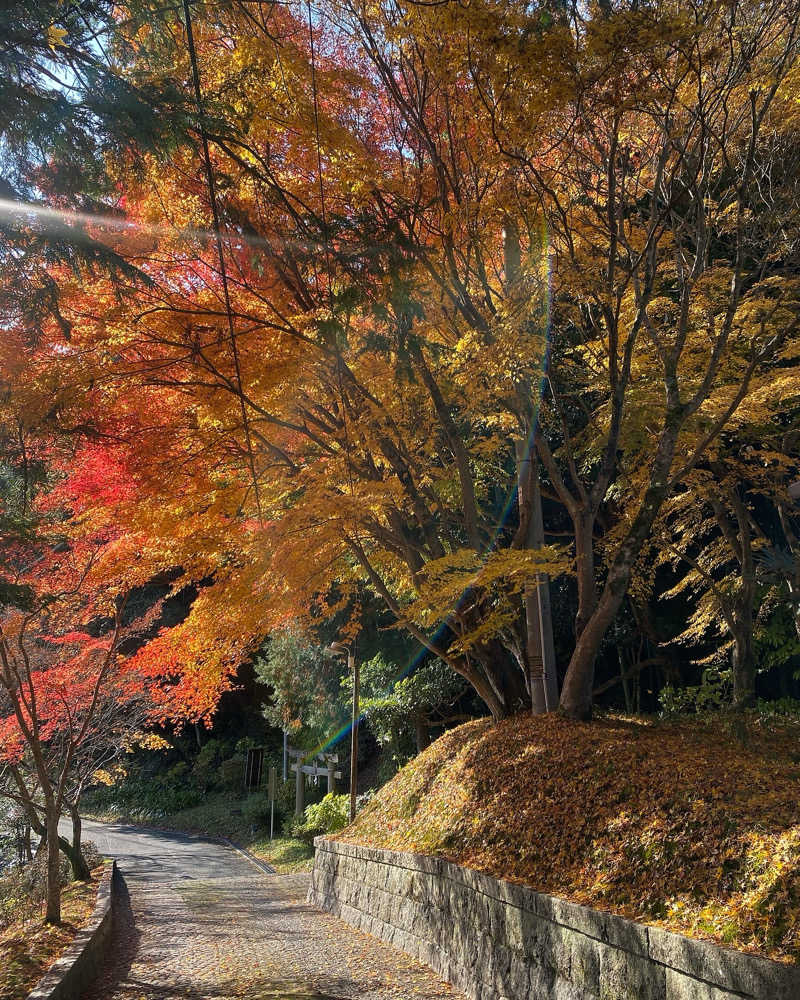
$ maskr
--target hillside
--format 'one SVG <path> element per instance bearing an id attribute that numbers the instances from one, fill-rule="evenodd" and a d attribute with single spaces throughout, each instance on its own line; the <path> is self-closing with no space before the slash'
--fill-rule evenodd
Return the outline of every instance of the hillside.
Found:
<path id="1" fill-rule="evenodd" d="M 487 721 L 471 722 L 445 734 L 386 785 L 340 837 L 355 843 L 431 854 L 568 899 L 779 960 L 800 961 L 800 734 L 795 726 L 770 726 L 769 731 L 752 719 L 743 746 L 722 725 L 650 724 L 614 718 L 583 725 L 555 716 L 532 718 L 526 715 L 494 726 Z"/>

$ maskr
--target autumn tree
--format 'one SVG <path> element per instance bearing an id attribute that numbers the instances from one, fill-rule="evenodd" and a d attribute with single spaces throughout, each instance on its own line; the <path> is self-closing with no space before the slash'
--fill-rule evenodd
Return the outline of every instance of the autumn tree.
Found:
<path id="1" fill-rule="evenodd" d="M 755 704 L 757 663 L 755 648 L 758 619 L 777 601 L 790 602 L 795 569 L 790 547 L 798 511 L 792 507 L 787 487 L 797 474 L 797 459 L 785 453 L 783 445 L 796 417 L 798 398 L 796 372 L 778 363 L 764 374 L 734 418 L 728 434 L 711 447 L 702 464 L 687 476 L 683 489 L 666 504 L 661 515 L 662 530 L 655 533 L 654 543 L 661 559 L 685 570 L 669 594 L 691 594 L 689 622 L 680 640 L 690 642 L 721 634 L 726 638 L 718 652 L 725 654 L 730 648 L 733 703 L 739 709 Z"/>
<path id="2" fill-rule="evenodd" d="M 412 736 L 416 752 L 420 753 L 430 745 L 432 728 L 439 726 L 446 728 L 471 717 L 458 710 L 457 705 L 468 690 L 465 681 L 440 661 L 433 660 L 398 666 L 379 654 L 361 667 L 361 708 L 370 727 L 381 744 L 391 747 L 399 765 L 401 761 L 400 738 L 403 732 Z M 347 688 L 352 692 L 352 683 L 348 677 Z"/>
<path id="3" fill-rule="evenodd" d="M 65 359 L 87 383 L 103 376 L 85 365 L 97 337 L 115 336 L 120 375 L 134 375 L 127 384 L 162 396 L 159 467 L 138 451 L 135 466 L 151 470 L 146 487 L 219 517 L 223 506 L 210 511 L 197 488 L 207 473 L 176 462 L 166 441 L 186 449 L 187 395 L 198 389 L 208 414 L 198 423 L 195 401 L 188 431 L 205 435 L 204 459 L 214 450 L 225 464 L 238 452 L 244 459 L 223 503 L 226 518 L 260 506 L 271 523 L 227 543 L 248 549 L 222 574 L 214 557 L 202 563 L 204 576 L 214 576 L 217 599 L 237 605 L 236 615 L 251 614 L 233 589 L 267 571 L 261 555 L 253 565 L 251 552 L 270 552 L 272 620 L 287 608 L 332 610 L 328 596 L 335 580 L 339 602 L 365 579 L 412 634 L 469 679 L 498 717 L 528 704 L 530 671 L 520 595 L 533 569 L 562 569 L 556 554 L 492 552 L 507 543 L 490 481 L 505 440 L 503 409 L 470 427 L 465 414 L 483 411 L 491 398 L 488 385 L 476 394 L 469 367 L 476 363 L 469 330 L 463 357 L 455 350 L 461 331 L 450 326 L 416 257 L 397 243 L 397 207 L 382 212 L 379 230 L 369 224 L 376 193 L 349 183 L 328 196 L 327 212 L 317 197 L 318 157 L 335 148 L 347 179 L 384 158 L 372 121 L 352 124 L 351 110 L 368 73 L 337 76 L 320 62 L 333 91 L 328 118 L 318 135 L 306 133 L 315 94 L 305 89 L 295 131 L 269 129 L 271 144 L 284 135 L 295 188 L 278 193 L 267 164 L 235 155 L 235 148 L 254 149 L 256 122 L 249 137 L 210 136 L 249 185 L 256 202 L 225 205 L 241 236 L 230 245 L 235 322 L 255 335 L 240 336 L 236 353 L 225 328 L 218 277 L 200 245 L 192 266 L 201 282 L 169 283 L 162 259 L 147 268 L 155 287 L 136 316 L 116 307 L 103 314 L 110 293 L 96 286 L 92 305 L 75 300 L 73 343 Z M 308 46 L 277 47 L 271 35 L 248 27 L 246 44 L 284 78 L 287 58 L 298 59 L 301 91 L 309 86 Z M 407 157 L 401 137 L 392 137 L 390 168 L 400 172 Z M 432 296 L 426 335 L 411 329 L 426 296 Z M 194 222 L 197 202 L 176 196 L 173 204 L 186 206 L 177 222 Z M 162 241 L 160 253 L 188 262 L 180 243 Z M 170 555 L 195 573 L 200 552 L 184 560 L 173 546 Z M 417 587 L 424 590 L 413 618 L 404 609 Z M 226 59 L 226 52 L 202 47 L 202 23 L 197 28 L 203 56 Z M 323 574 L 308 573 L 310 539 Z M 250 472 L 252 444 L 258 452 L 255 483 Z M 423 587 L 423 571 L 429 563 L 438 570 Z M 339 244 L 325 237 L 335 218 Z M 516 331 L 497 353 L 513 352 Z M 156 549 L 159 525 L 145 527 Z M 318 268 L 321 245 L 331 270 Z M 246 100 L 246 74 L 235 96 Z M 465 598 L 453 610 L 450 594 Z M 519 531 L 516 546 L 521 549 L 527 532 Z M 498 242 L 494 270 L 503 253 Z M 241 621 L 230 626 L 242 636 Z M 451 416 L 461 407 L 465 420 Z"/>
<path id="4" fill-rule="evenodd" d="M 20 790 L 23 806 L 29 806 L 38 792 L 43 802 L 44 824 L 47 841 L 47 899 L 45 920 L 50 923 L 60 923 L 59 838 L 58 827 L 74 757 L 89 733 L 102 688 L 117 653 L 121 607 L 116 609 L 113 631 L 107 641 L 93 640 L 85 633 L 68 633 L 62 637 L 71 649 L 67 656 L 54 655 L 47 647 L 58 641 L 58 637 L 48 636 L 48 617 L 41 604 L 27 614 L 13 613 L 4 615 L 0 645 L 0 680 L 6 717 L 3 722 L 0 749 L 3 757 L 21 774 L 18 765 L 28 755 L 36 784 L 34 792 Z M 59 599 L 74 595 L 67 590 L 58 595 Z M 51 754 L 53 743 L 64 753 Z"/>
<path id="5" fill-rule="evenodd" d="M 753 378 L 797 339 L 797 288 L 791 266 L 796 250 L 795 159 L 784 154 L 792 145 L 793 116 L 788 112 L 797 52 L 796 16 L 792 6 L 725 3 L 696 9 L 603 7 L 588 21 L 574 8 L 571 21 L 557 18 L 552 30 L 575 47 L 574 89 L 561 113 L 541 112 L 545 130 L 519 130 L 520 119 L 534 122 L 520 105 L 522 58 L 509 68 L 487 47 L 477 50 L 475 70 L 496 140 L 526 182 L 537 210 L 546 218 L 554 260 L 553 343 L 536 448 L 550 483 L 573 520 L 578 602 L 575 649 L 566 674 L 560 705 L 572 716 L 590 715 L 595 656 L 601 641 L 624 600 L 632 572 L 661 507 L 724 430 L 751 389 Z M 625 508 L 602 542 L 602 572 L 596 558 L 602 517 L 624 483 Z M 779 182 L 768 194 L 761 183 L 766 176 Z M 552 87 L 564 87 L 565 75 L 554 74 Z"/>
<path id="6" fill-rule="evenodd" d="M 528 5 L 337 5 L 304 20 L 284 7 L 194 12 L 195 66 L 184 23 L 168 11 L 158 30 L 130 37 L 134 71 L 193 88 L 196 69 L 202 103 L 193 120 L 197 141 L 144 169 L 116 165 L 137 236 L 128 241 L 145 281 L 132 297 L 103 277 L 88 283 L 57 274 L 71 336 L 51 322 L 31 369 L 34 383 L 52 379 L 54 359 L 70 393 L 60 419 L 101 420 L 135 488 L 123 496 L 99 495 L 85 507 L 90 522 L 124 525 L 106 564 L 109 581 L 135 553 L 137 573 L 179 571 L 183 582 L 203 583 L 187 621 L 148 644 L 139 663 L 178 663 L 208 710 L 237 663 L 266 633 L 294 618 L 311 628 L 350 604 L 366 584 L 385 604 L 397 624 L 471 684 L 497 719 L 532 704 L 531 580 L 575 570 L 578 597 L 574 647 L 560 705 L 570 716 L 588 717 L 598 652 L 664 505 L 703 460 L 751 392 L 754 379 L 784 351 L 790 359 L 798 325 L 793 89 L 796 83 L 797 11 L 791 2 L 530 9 Z M 530 531 L 531 504 L 514 502 L 519 466 L 562 504 L 573 527 L 569 549 L 539 544 Z M 203 231 L 220 219 L 222 255 Z"/>

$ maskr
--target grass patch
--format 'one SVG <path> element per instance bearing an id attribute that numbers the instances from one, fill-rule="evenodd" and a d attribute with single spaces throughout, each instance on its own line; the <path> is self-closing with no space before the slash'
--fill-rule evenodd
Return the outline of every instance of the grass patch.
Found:
<path id="1" fill-rule="evenodd" d="M 797 724 L 748 722 L 746 743 L 737 742 L 721 718 L 712 723 L 652 723 L 618 718 L 580 724 L 556 716 L 518 717 L 494 726 L 486 720 L 466 724 L 445 734 L 386 785 L 339 837 L 355 843 L 432 854 L 564 898 L 780 960 L 800 961 L 800 774 Z"/>
<path id="2" fill-rule="evenodd" d="M 0 933 L 0 1000 L 24 1000 L 41 977 L 60 956 L 72 941 L 77 931 L 89 920 L 95 906 L 101 868 L 93 873 L 92 883 L 74 883 L 64 888 L 62 895 L 62 925 L 52 926 L 41 923 L 41 917 L 25 922 L 12 923 Z"/>
<path id="3" fill-rule="evenodd" d="M 266 836 L 250 843 L 246 846 L 256 856 L 263 859 L 279 872 L 283 874 L 304 871 L 310 871 L 313 865 L 314 847 L 294 838 L 284 837 L 276 837 L 271 843 Z"/>

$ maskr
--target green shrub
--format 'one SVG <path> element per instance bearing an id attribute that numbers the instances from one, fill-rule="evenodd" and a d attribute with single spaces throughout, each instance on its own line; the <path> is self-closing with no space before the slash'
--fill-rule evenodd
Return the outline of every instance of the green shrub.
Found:
<path id="1" fill-rule="evenodd" d="M 251 827 L 260 828 L 268 828 L 270 813 L 270 808 L 269 801 L 264 791 L 251 794 L 242 804 L 242 813 L 245 820 L 249 823 Z"/>
<path id="2" fill-rule="evenodd" d="M 189 772 L 189 765 L 184 761 L 179 761 L 162 775 L 157 775 L 157 780 L 165 786 L 176 785 L 185 781 Z"/>
<path id="3" fill-rule="evenodd" d="M 205 791 L 214 783 L 218 775 L 218 764 L 220 753 L 223 748 L 219 740 L 211 739 L 201 748 L 195 758 L 191 773 L 191 779 L 195 785 Z"/>
<path id="4" fill-rule="evenodd" d="M 83 841 L 81 845 L 81 853 L 90 871 L 93 871 L 102 864 L 104 860 L 104 856 L 94 841 Z"/>
<path id="5" fill-rule="evenodd" d="M 185 784 L 181 786 L 164 785 L 142 778 L 129 778 L 117 785 L 93 787 L 85 798 L 86 808 L 95 813 L 112 813 L 146 821 L 158 820 L 187 808 L 191 808 L 200 804 L 204 797 L 200 790 Z"/>
<path id="6" fill-rule="evenodd" d="M 218 785 L 223 789 L 229 791 L 237 791 L 242 788 L 243 782 L 244 759 L 237 755 L 221 762 L 218 769 Z"/>
<path id="7" fill-rule="evenodd" d="M 334 833 L 344 828 L 349 823 L 349 796 L 329 793 L 318 803 L 309 805 L 306 809 L 303 819 L 292 817 L 287 833 L 307 843 L 311 843 L 316 836 Z"/>
<path id="8" fill-rule="evenodd" d="M 662 715 L 667 718 L 678 718 L 682 716 L 715 712 L 730 704 L 731 698 L 731 671 L 710 667 L 703 671 L 701 685 L 677 688 L 670 684 L 666 684 L 659 695 Z"/>
<path id="9" fill-rule="evenodd" d="M 24 923 L 39 915 L 46 896 L 46 852 L 41 850 L 31 862 L 12 868 L 0 878 L 0 930 L 20 920 Z M 70 880 L 71 870 L 67 860 L 62 854 L 59 863 L 59 876 L 61 887 L 66 886 Z"/>

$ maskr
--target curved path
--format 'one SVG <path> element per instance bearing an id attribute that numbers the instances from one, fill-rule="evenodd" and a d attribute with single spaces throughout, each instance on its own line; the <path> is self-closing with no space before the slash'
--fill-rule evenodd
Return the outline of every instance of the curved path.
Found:
<path id="1" fill-rule="evenodd" d="M 224 846 L 185 835 L 85 821 L 84 838 L 95 842 L 103 854 L 116 857 L 122 878 L 112 954 L 90 1000 L 288 1000 L 292 998 L 312 1000 L 433 1000 L 462 998 L 430 970 L 399 951 L 319 911 L 305 902 L 309 875 L 265 875 L 243 856 Z"/>

